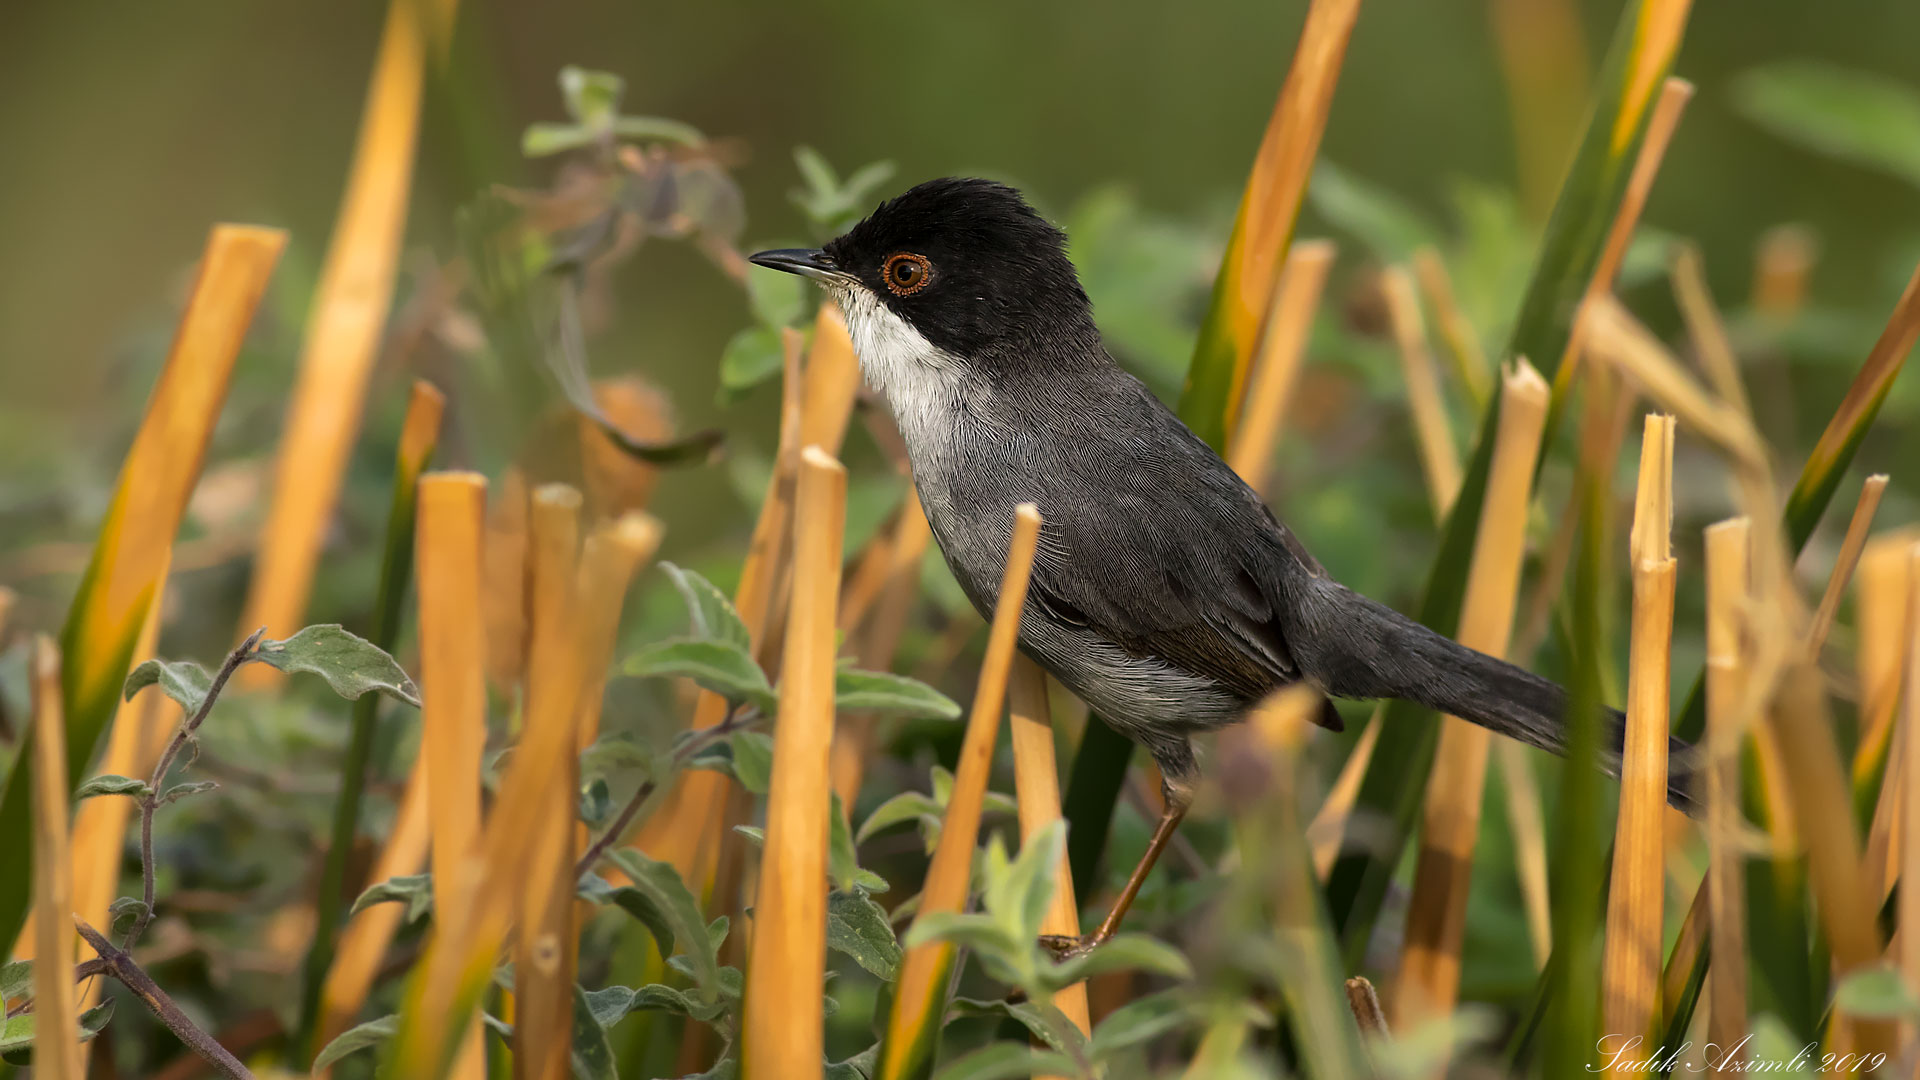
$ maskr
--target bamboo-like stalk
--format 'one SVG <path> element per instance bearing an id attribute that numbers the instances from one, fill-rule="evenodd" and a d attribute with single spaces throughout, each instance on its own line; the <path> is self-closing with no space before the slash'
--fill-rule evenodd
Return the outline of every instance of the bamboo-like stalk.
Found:
<path id="1" fill-rule="evenodd" d="M 1755 311 L 1776 324 L 1791 321 L 1804 306 L 1810 272 L 1818 257 L 1819 245 L 1813 231 L 1804 225 L 1786 224 L 1767 229 L 1756 247 L 1754 274 L 1750 302 Z"/>
<path id="2" fill-rule="evenodd" d="M 1905 774 L 1905 729 L 1894 722 L 1902 695 L 1903 645 L 1911 634 L 1908 604 L 1908 554 L 1920 537 L 1920 530 L 1902 529 L 1875 538 L 1867 544 L 1859 562 L 1856 593 L 1856 672 L 1860 689 L 1859 732 L 1851 773 L 1855 815 L 1869 814 L 1868 801 L 1872 802 L 1865 866 L 1869 881 L 1869 895 L 1883 898 L 1900 875 Z"/>
<path id="3" fill-rule="evenodd" d="M 1258 339 L 1325 127 L 1350 36 L 1358 15 L 1361 0 L 1312 0 L 1290 67 L 1267 125 L 1240 202 L 1232 234 L 1220 268 L 1180 404 L 1181 417 L 1216 450 L 1230 444 Z"/>
<path id="4" fill-rule="evenodd" d="M 525 474 L 516 466 L 506 470 L 486 512 L 483 551 L 483 610 L 486 633 L 486 674 L 493 686 L 503 694 L 511 695 L 517 692 L 525 670 L 527 642 L 527 604 L 526 589 L 529 492 Z"/>
<path id="5" fill-rule="evenodd" d="M 1460 486 L 1462 475 L 1459 458 L 1431 350 L 1428 345 L 1413 277 L 1404 267 L 1394 266 L 1383 271 L 1380 283 L 1400 357 L 1420 452 L 1421 462 L 1436 521 L 1444 521 Z"/>
<path id="6" fill-rule="evenodd" d="M 803 449 L 795 500 L 794 583 L 767 804 L 766 828 L 743 1008 L 741 1067 L 743 1078 L 802 1076 L 819 1070 L 825 1049 L 820 993 L 824 971 L 830 789 L 819 780 L 827 768 L 834 727 L 835 624 L 840 582 L 846 495 L 846 470 L 818 445 Z"/>
<path id="7" fill-rule="evenodd" d="M 1555 378 L 1556 396 L 1569 385 L 1587 336 L 1590 317 L 1586 309 L 1596 300 L 1610 296 L 1668 145 L 1694 89 L 1690 81 L 1668 76 L 1661 87 L 1630 176 L 1573 328 Z M 1645 6 L 1641 19 L 1657 21 L 1657 26 L 1642 25 L 1642 34 L 1670 34 L 1676 46 L 1692 0 Z M 1632 137 L 1631 133 L 1615 129 L 1616 145 Z M 1661 50 L 1643 47 L 1637 55 L 1658 54 Z M 1652 95 L 1652 85 L 1628 91 Z M 1630 109 L 1623 107 L 1620 116 L 1623 122 Z"/>
<path id="8" fill-rule="evenodd" d="M 341 932 L 333 960 L 321 988 L 319 1017 L 314 1045 L 322 1048 L 349 1027 L 365 1003 L 386 952 L 406 914 L 406 904 L 386 903 L 371 905 L 350 918 Z M 427 863 L 430 833 L 427 757 L 424 746 L 408 777 L 391 830 L 367 880 L 377 882 L 419 873 Z M 316 1074 L 315 1080 L 326 1080 L 330 1070 Z"/>
<path id="9" fill-rule="evenodd" d="M 887 547 L 888 559 L 868 623 L 858 640 L 856 654 L 861 665 L 870 670 L 890 670 L 902 634 L 918 594 L 921 565 L 932 535 L 915 491 L 909 487 Z M 849 812 L 856 803 L 876 735 L 876 719 L 870 714 L 857 714 L 846 717 L 833 745 L 829 769 L 831 783 Z"/>
<path id="10" fill-rule="evenodd" d="M 1312 328 L 1326 277 L 1338 251 L 1331 240 L 1315 239 L 1294 243 L 1277 278 L 1246 390 L 1246 400 L 1227 457 L 1229 465 L 1255 490 L 1265 495 L 1271 472 L 1271 463 Z"/>
<path id="11" fill-rule="evenodd" d="M 1061 816 L 1060 790 L 1046 673 L 1028 658 L 1015 657 L 1009 681 L 1009 726 L 1015 773 L 1015 788 L 1018 814 L 1023 844 Z M 1064 858 L 1054 868 L 1055 889 L 1039 932 L 1076 939 L 1080 933 L 1077 905 L 1068 864 Z M 1085 1033 L 1092 1031 L 1085 983 L 1077 983 L 1052 995 L 1052 1003 Z"/>
<path id="12" fill-rule="evenodd" d="M 1436 327 L 1454 362 L 1456 372 L 1475 405 L 1483 405 L 1492 390 L 1492 375 L 1484 346 L 1477 331 L 1458 305 L 1449 273 L 1441 256 L 1434 248 L 1422 246 L 1413 253 L 1411 266 L 1427 304 L 1433 309 Z"/>
<path id="13" fill-rule="evenodd" d="M 226 394 L 232 367 L 286 237 L 283 231 L 221 224 L 212 229 L 179 328 L 126 458 L 60 639 L 63 706 L 67 724 L 68 786 L 78 784 L 120 702 L 122 685 L 132 663 L 134 649 L 168 565 L 171 540 L 176 535 Z M 0 803 L 0 835 L 11 839 L 0 847 L 0 955 L 9 954 L 28 909 L 32 844 L 27 783 L 11 783 Z M 16 766 L 24 770 L 30 758 L 22 753 Z"/>
<path id="14" fill-rule="evenodd" d="M 1471 865 L 1478 836 L 1491 734 L 1483 728 L 1451 716 L 1444 718 L 1423 814 L 1423 831 L 1394 1001 L 1395 1026 L 1405 1030 L 1426 1019 L 1450 1013 L 1457 999 Z M 1504 653 L 1510 635 L 1525 547 L 1526 508 L 1531 498 L 1533 472 L 1549 406 L 1549 387 L 1537 371 L 1522 361 L 1503 375 L 1500 415 L 1486 498 L 1469 573 L 1458 638 L 1464 644 L 1498 657 Z"/>
<path id="15" fill-rule="evenodd" d="M 1700 773 L 1705 779 L 1704 799 L 1709 853 L 1707 880 L 1713 975 L 1708 992 L 1708 1039 L 1722 1047 L 1737 1047 L 1748 1034 L 1746 916 L 1739 763 L 1744 724 L 1741 709 L 1747 675 L 1750 525 L 1744 517 L 1720 522 L 1706 530 L 1707 618 L 1706 624 L 1707 736 Z"/>
<path id="16" fill-rule="evenodd" d="M 1904 787 L 1905 796 L 1901 801 L 1901 840 L 1899 849 L 1903 876 L 1906 882 L 1920 881 L 1920 798 L 1916 798 L 1913 778 L 1920 777 L 1920 693 L 1912 689 L 1920 686 L 1920 615 L 1916 615 L 1907 626 L 1903 663 L 1909 689 L 1905 697 L 1904 719 L 1905 741 L 1903 759 L 1907 781 Z M 1920 976 L 1920 887 L 1900 889 L 1898 916 L 1900 946 L 1899 965 L 1910 985 Z M 1920 544 L 1914 544 L 1907 559 L 1907 605 L 1910 611 L 1920 613 Z M 1877 906 L 1879 899 L 1877 894 L 1872 898 Z"/>
<path id="17" fill-rule="evenodd" d="M 50 637 L 36 636 L 30 658 L 33 727 L 32 768 L 36 856 L 33 877 L 35 936 L 35 1000 L 34 1075 L 49 1080 L 82 1080 L 74 991 L 71 974 L 76 952 L 70 914 L 72 907 L 72 854 L 69 849 L 66 729 L 59 690 L 61 658 Z"/>
<path id="18" fill-rule="evenodd" d="M 529 816 L 514 823 L 532 835 L 520 888 L 515 955 L 513 1065 L 517 1080 L 565 1080 L 569 1078 L 576 940 L 574 923 L 577 850 L 575 808 L 583 673 L 589 660 L 581 654 L 581 629 L 598 620 L 581 617 L 578 553 L 582 496 L 565 485 L 545 485 L 535 491 L 531 516 L 531 628 L 528 660 L 525 732 L 558 724 L 568 735 L 569 752 L 560 754 Z"/>
<path id="19" fill-rule="evenodd" d="M 981 813 L 1018 634 L 1018 625 L 1042 523 L 1037 507 L 1023 503 L 1015 511 L 1008 555 L 943 825 L 921 894 L 920 919 L 930 913 L 962 911 L 968 894 Z M 950 943 L 935 942 L 909 949 L 901 963 L 892 1008 L 885 1030 L 876 1080 L 899 1080 L 920 1075 L 932 1061 L 944 1016 L 947 985 L 956 949 Z"/>
<path id="20" fill-rule="evenodd" d="M 271 637 L 283 637 L 301 625 L 315 570 L 360 422 L 366 391 L 389 310 L 406 221 L 429 35 L 436 29 L 422 24 L 426 6 L 413 0 L 390 0 L 343 200 L 312 304 L 277 459 L 270 506 L 241 623 L 242 633 L 265 625 Z M 253 664 L 238 673 L 242 686 L 272 685 L 279 672 L 267 664 Z"/>
<path id="21" fill-rule="evenodd" d="M 1546 840 L 1546 822 L 1539 784 L 1529 760 L 1529 749 L 1515 740 L 1496 740 L 1494 744 L 1495 760 L 1501 771 L 1501 786 L 1507 797 L 1507 811 L 1515 849 L 1514 861 L 1536 969 L 1543 969 L 1552 951 L 1552 915 Z"/>
<path id="22" fill-rule="evenodd" d="M 618 519 L 598 525 L 584 542 L 579 561 L 579 636 L 586 653 L 584 666 L 586 682 L 580 694 L 577 745 L 583 750 L 598 738 L 603 694 L 615 646 L 626 594 L 638 569 L 655 554 L 665 529 L 659 519 L 640 511 L 628 511 Z"/>
<path id="23" fill-rule="evenodd" d="M 1716 392 L 1740 412 L 1751 416 L 1751 407 L 1739 370 L 1739 362 L 1707 284 L 1699 252 L 1691 243 L 1682 243 L 1675 254 L 1670 270 L 1674 294 L 1702 367 Z"/>
<path id="24" fill-rule="evenodd" d="M 1865 479 L 1840 550 L 1808 633 L 1807 650 L 1809 660 L 1816 663 L 1836 617 L 1840 603 L 1866 544 L 1871 527 L 1889 478 L 1887 474 L 1873 474 Z"/>
<path id="25" fill-rule="evenodd" d="M 812 341 L 806 355 L 801 396 L 803 415 L 799 435 L 799 446 L 819 446 L 830 455 L 839 453 L 861 383 L 861 375 L 846 324 L 837 306 L 830 299 L 821 305 L 814 326 Z"/>
<path id="26" fill-rule="evenodd" d="M 491 597 L 483 603 L 483 536 L 487 533 L 486 479 L 475 473 L 429 473 L 419 480 L 415 563 L 418 575 L 422 744 L 420 750 L 425 786 L 436 926 L 442 930 L 465 921 L 472 898 L 462 885 L 468 864 L 478 855 L 481 826 L 480 780 L 486 733 L 486 676 L 489 640 L 482 610 L 491 610 Z M 457 1080 L 475 1080 L 486 1075 L 481 1033 L 476 1023 L 463 1035 L 460 1057 L 451 1074 Z"/>
<path id="27" fill-rule="evenodd" d="M 1673 417 L 1650 414 L 1645 421 L 1630 556 L 1634 596 L 1631 634 L 1628 700 L 1621 765 L 1621 798 L 1616 827 L 1602 977 L 1602 1031 L 1625 1038 L 1648 1031 L 1658 1001 L 1663 923 L 1666 790 L 1668 785 L 1668 728 L 1672 630 L 1676 567 L 1671 550 Z"/>
<path id="28" fill-rule="evenodd" d="M 1687 427 L 1720 446 L 1741 462 L 1764 462 L 1765 446 L 1747 418 L 1737 407 L 1714 396 L 1691 377 L 1658 339 L 1609 295 L 1589 300 L 1584 307 L 1583 324 L 1588 328 L 1590 349 L 1626 376 L 1662 407 L 1672 410 Z"/>

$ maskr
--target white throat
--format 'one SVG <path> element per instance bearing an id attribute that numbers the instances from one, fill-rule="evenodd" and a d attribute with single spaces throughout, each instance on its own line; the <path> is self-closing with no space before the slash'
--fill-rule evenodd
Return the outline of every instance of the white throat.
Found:
<path id="1" fill-rule="evenodd" d="M 919 331 L 860 286 L 843 286 L 832 289 L 843 313 L 864 378 L 871 387 L 883 395 L 907 445 L 916 473 L 922 473 L 953 436 L 967 371 L 963 361 L 927 340 Z"/>

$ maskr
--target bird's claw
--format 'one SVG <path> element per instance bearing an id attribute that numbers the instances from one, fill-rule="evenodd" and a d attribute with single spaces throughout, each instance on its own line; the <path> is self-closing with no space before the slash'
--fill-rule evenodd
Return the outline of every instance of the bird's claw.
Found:
<path id="1" fill-rule="evenodd" d="M 1089 952 L 1100 944 L 1101 940 L 1095 935 L 1070 936 L 1066 935 L 1040 935 L 1039 944 L 1050 953 L 1056 962 L 1063 961 Z"/>

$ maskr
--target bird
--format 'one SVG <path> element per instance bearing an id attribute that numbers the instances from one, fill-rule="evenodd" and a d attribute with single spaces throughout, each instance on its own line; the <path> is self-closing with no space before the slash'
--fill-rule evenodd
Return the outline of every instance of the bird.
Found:
<path id="1" fill-rule="evenodd" d="M 1233 469 L 1107 350 L 1067 249 L 1067 237 L 1011 186 L 978 178 L 930 179 L 888 200 L 820 249 L 772 249 L 749 256 L 753 264 L 813 279 L 831 295 L 843 314 L 863 378 L 883 399 L 901 435 L 922 509 L 946 564 L 975 609 L 990 619 L 1018 505 L 1033 502 L 1045 518 L 1018 627 L 1019 648 L 1108 724 L 1149 751 L 1163 776 L 1164 810 L 1146 851 L 1107 917 L 1089 935 L 1046 942 L 1064 956 L 1108 941 L 1189 808 L 1200 776 L 1192 737 L 1236 722 L 1277 689 L 1304 682 L 1324 695 L 1319 723 L 1340 730 L 1332 699 L 1406 699 L 1551 752 L 1564 753 L 1566 692 L 1554 682 L 1463 645 L 1339 584 Z M 1684 768 L 1675 768 L 1668 801 L 1690 809 Z M 1623 719 L 1610 709 L 1613 737 L 1604 764 L 1616 772 Z"/>

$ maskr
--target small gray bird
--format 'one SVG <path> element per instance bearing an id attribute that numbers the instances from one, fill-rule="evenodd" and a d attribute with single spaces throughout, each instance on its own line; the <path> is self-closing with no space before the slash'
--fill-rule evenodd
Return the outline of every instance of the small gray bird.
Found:
<path id="1" fill-rule="evenodd" d="M 1405 698 L 1550 751 L 1563 752 L 1565 692 L 1558 685 L 1462 645 L 1338 584 L 1222 459 L 1107 352 L 1060 232 L 1007 186 L 978 179 L 936 179 L 884 203 L 824 249 L 761 251 L 752 262 L 815 279 L 834 296 L 845 316 L 864 377 L 883 395 L 903 436 L 923 510 L 950 569 L 977 610 L 990 617 L 1018 503 L 1033 502 L 1045 518 L 1019 633 L 1021 650 L 1085 701 L 1101 719 L 1150 750 L 1165 779 L 1165 813 L 1114 909 L 1094 933 L 1062 948 L 1088 949 L 1108 939 L 1191 803 L 1197 772 L 1190 736 L 1241 720 L 1251 707 L 1279 687 L 1302 681 L 1335 698 Z M 1676 771 L 1669 798 L 1684 809 L 1686 787 Z M 1341 719 L 1328 703 L 1320 722 L 1338 731 Z"/>

